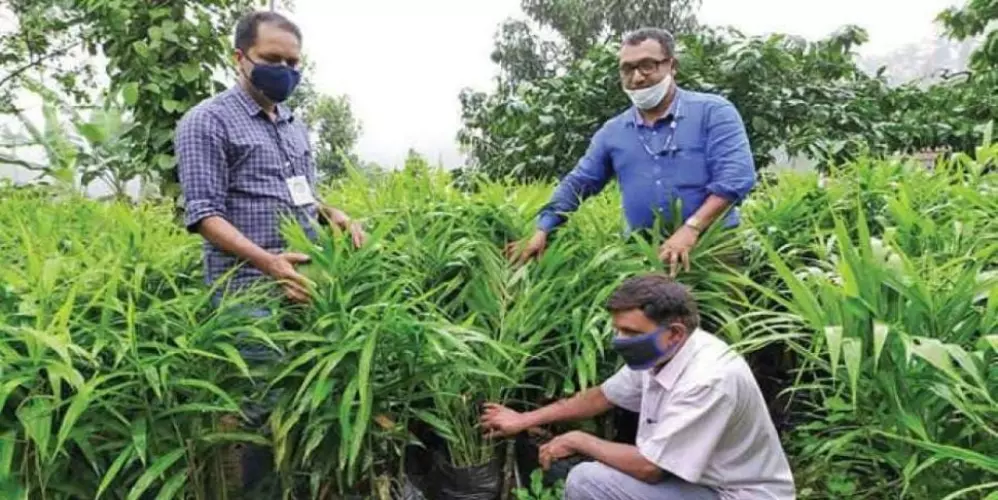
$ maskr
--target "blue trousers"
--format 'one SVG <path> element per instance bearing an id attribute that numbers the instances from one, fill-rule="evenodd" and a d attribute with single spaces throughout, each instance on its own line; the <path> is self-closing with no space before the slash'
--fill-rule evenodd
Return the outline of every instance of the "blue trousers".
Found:
<path id="1" fill-rule="evenodd" d="M 599 462 L 592 461 L 581 463 L 572 468 L 566 481 L 564 499 L 569 500 L 719 500 L 719 493 L 705 486 L 690 483 L 675 477 L 657 484 L 648 484 Z"/>
<path id="2" fill-rule="evenodd" d="M 240 463 L 242 499 L 282 499 L 279 476 L 274 468 L 272 451 L 268 448 L 249 443 L 241 443 Z M 244 429 L 249 432 L 269 435 L 267 420 L 278 400 L 280 395 L 279 391 L 271 390 L 255 401 L 248 395 L 244 395 L 241 407 L 247 418 L 244 424 Z M 251 370 L 268 365 L 274 365 L 280 362 L 280 356 L 268 348 L 248 345 L 245 334 L 237 337 L 237 349 Z M 246 313 L 247 318 L 258 319 L 267 317 L 272 313 L 265 309 L 248 309 Z M 264 388 L 265 382 L 256 382 L 249 389 L 254 393 Z"/>

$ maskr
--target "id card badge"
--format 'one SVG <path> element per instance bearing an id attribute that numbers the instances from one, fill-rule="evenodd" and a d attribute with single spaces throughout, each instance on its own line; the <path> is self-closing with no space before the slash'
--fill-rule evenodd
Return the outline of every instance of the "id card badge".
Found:
<path id="1" fill-rule="evenodd" d="M 311 188 L 305 176 L 299 175 L 286 179 L 292 200 L 295 206 L 302 206 L 315 203 Z"/>

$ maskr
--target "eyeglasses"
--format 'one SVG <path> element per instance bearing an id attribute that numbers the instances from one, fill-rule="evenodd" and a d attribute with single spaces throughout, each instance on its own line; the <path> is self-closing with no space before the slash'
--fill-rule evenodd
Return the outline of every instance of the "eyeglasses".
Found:
<path id="1" fill-rule="evenodd" d="M 657 70 L 660 65 L 671 60 L 668 58 L 657 60 L 648 58 L 637 62 L 638 63 L 621 63 L 618 69 L 621 75 L 628 78 L 636 68 L 643 76 L 648 76 Z"/>

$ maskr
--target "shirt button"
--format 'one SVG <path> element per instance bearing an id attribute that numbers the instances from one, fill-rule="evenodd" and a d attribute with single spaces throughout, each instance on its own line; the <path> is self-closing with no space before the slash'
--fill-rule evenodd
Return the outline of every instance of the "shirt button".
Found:
<path id="1" fill-rule="evenodd" d="M 660 186 L 663 183 L 659 180 L 655 182 L 657 183 L 656 184 Z"/>

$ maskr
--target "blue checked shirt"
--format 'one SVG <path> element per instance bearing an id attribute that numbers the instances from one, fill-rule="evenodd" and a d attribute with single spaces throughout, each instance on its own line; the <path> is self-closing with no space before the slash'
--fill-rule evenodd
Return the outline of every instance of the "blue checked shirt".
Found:
<path id="1" fill-rule="evenodd" d="M 274 254 L 284 251 L 285 245 L 279 227 L 283 216 L 295 218 L 314 238 L 312 226 L 318 215 L 316 204 L 295 207 L 285 179 L 304 174 L 315 193 L 316 170 L 309 142 L 307 127 L 284 106 L 278 105 L 276 122 L 270 120 L 266 113 L 238 84 L 228 90 L 195 106 L 178 123 L 175 139 L 179 175 L 185 201 L 185 224 L 192 233 L 199 222 L 210 216 L 222 216 L 245 236 L 262 248 Z M 261 278 L 262 272 L 205 240 L 203 244 L 205 281 L 211 286 L 233 268 L 239 266 L 227 283 L 221 284 L 220 291 L 237 290 Z"/>
<path id="2" fill-rule="evenodd" d="M 567 214 L 575 211 L 583 200 L 599 192 L 614 176 L 618 181 L 622 196 L 622 207 L 628 230 L 652 228 L 657 215 L 667 223 L 672 221 L 672 202 L 678 199 L 682 204 L 681 220 L 686 220 L 695 213 L 711 194 L 720 196 L 737 206 L 756 184 L 756 172 L 746 131 L 739 113 L 724 97 L 677 88 L 676 96 L 666 115 L 651 125 L 646 125 L 634 106 L 607 121 L 595 134 L 587 151 L 575 168 L 562 179 L 549 202 L 540 213 L 537 226 L 549 233 L 565 222 Z M 738 226 L 740 217 L 736 206 L 719 223 L 725 227 Z"/>

